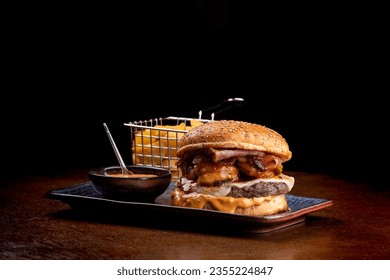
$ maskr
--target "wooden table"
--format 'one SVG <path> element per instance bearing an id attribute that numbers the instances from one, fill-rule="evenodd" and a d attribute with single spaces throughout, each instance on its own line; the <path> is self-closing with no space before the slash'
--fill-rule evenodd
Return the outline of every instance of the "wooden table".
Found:
<path id="1" fill-rule="evenodd" d="M 0 192 L 0 259 L 70 259 L 74 260 L 87 259 L 128 259 L 148 260 L 155 259 L 197 259 L 201 260 L 234 259 L 302 260 L 383 259 L 390 259 L 390 191 L 374 189 L 368 184 L 359 183 L 321 174 L 311 174 L 303 172 L 284 172 L 288 175 L 295 177 L 296 182 L 291 194 L 308 197 L 329 199 L 333 202 L 332 206 L 308 214 L 303 222 L 281 229 L 267 233 L 248 233 L 232 232 L 225 228 L 208 230 L 208 224 L 203 227 L 189 223 L 162 223 L 152 219 L 148 220 L 143 217 L 143 213 L 124 213 L 119 217 L 111 217 L 96 215 L 80 212 L 61 201 L 48 198 L 47 193 L 54 189 L 66 188 L 88 181 L 87 170 L 78 170 L 59 175 L 35 176 L 1 183 Z M 139 217 L 136 219 L 126 219 L 129 215 Z"/>

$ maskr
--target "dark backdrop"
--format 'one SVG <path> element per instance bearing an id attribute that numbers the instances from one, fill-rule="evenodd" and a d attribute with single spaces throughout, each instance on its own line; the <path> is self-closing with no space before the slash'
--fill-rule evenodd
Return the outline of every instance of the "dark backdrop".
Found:
<path id="1" fill-rule="evenodd" d="M 286 138 L 293 153 L 292 159 L 284 165 L 285 170 L 323 172 L 350 179 L 381 184 L 378 174 L 384 165 L 386 150 L 383 124 L 388 109 L 377 86 L 377 77 L 371 65 L 374 53 L 367 56 L 367 49 L 361 45 L 362 38 L 375 43 L 375 38 L 363 28 L 364 24 L 339 11 L 314 9 L 312 13 L 292 11 L 287 7 L 274 9 L 230 1 L 158 1 L 152 4 L 132 4 L 125 9 L 107 9 L 103 7 L 63 7 L 44 14 L 38 14 L 17 27 L 11 46 L 15 54 L 5 77 L 9 86 L 4 90 L 8 100 L 3 102 L 2 153 L 4 176 L 9 177 L 57 173 L 73 169 L 118 164 L 102 125 L 106 121 L 126 162 L 130 156 L 129 129 L 123 123 L 148 118 L 171 116 L 198 117 L 198 110 L 215 105 L 227 98 L 240 97 L 245 99 L 244 105 L 217 115 L 215 119 L 233 119 L 259 123 L 274 129 Z"/>

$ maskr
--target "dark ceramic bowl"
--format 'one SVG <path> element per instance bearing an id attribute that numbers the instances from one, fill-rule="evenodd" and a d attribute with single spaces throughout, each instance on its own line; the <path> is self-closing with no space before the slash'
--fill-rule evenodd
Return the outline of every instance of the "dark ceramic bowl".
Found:
<path id="1" fill-rule="evenodd" d="M 138 166 L 133 165 L 126 168 L 136 174 L 148 174 L 157 175 L 152 177 L 126 177 L 120 176 L 122 173 L 121 167 L 117 166 L 106 167 L 89 171 L 88 175 L 93 185 L 107 197 L 110 197 L 118 199 L 138 201 L 151 200 L 164 192 L 171 183 L 172 176 L 170 171 L 166 169 L 156 167 Z"/>

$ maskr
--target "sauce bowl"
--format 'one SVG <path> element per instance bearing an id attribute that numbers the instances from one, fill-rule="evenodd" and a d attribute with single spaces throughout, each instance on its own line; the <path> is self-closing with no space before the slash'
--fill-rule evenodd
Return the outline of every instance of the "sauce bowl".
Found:
<path id="1" fill-rule="evenodd" d="M 172 176 L 170 170 L 157 167 L 130 165 L 131 166 L 126 166 L 129 171 L 133 172 L 135 176 L 124 174 L 122 174 L 122 170 L 120 166 L 114 166 L 99 168 L 88 172 L 88 175 L 94 187 L 104 195 L 104 197 L 116 199 L 136 201 L 153 201 L 158 196 L 164 192 L 171 183 Z"/>

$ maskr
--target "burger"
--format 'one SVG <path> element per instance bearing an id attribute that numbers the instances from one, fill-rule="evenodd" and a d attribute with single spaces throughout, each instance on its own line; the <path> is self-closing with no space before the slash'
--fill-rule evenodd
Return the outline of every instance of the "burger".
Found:
<path id="1" fill-rule="evenodd" d="M 238 214 L 258 216 L 266 216 L 289 211 L 286 195 L 292 188 L 294 184 L 294 178 L 283 174 L 283 163 L 291 159 L 292 155 L 287 142 L 279 133 L 262 125 L 234 120 L 218 120 L 205 123 L 190 130 L 179 140 L 177 154 L 177 165 L 179 172 L 179 178 L 171 194 L 172 205 L 177 206 L 213 210 Z"/>

